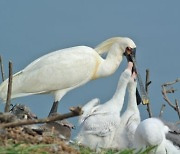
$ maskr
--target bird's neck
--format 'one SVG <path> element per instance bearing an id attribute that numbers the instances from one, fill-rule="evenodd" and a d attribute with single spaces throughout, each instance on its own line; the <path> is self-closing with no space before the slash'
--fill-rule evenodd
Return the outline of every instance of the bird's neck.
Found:
<path id="1" fill-rule="evenodd" d="M 136 88 L 134 87 L 132 87 L 128 89 L 129 96 L 128 97 L 128 101 L 127 110 L 129 110 L 130 112 L 130 110 L 134 112 L 139 112 L 138 105 L 137 107 L 136 94 Z"/>
<path id="2" fill-rule="evenodd" d="M 112 98 L 114 103 L 118 106 L 121 111 L 124 102 L 125 92 L 126 94 L 126 89 L 129 79 L 131 75 L 130 70 L 125 70 L 127 71 L 124 71 L 120 77 L 116 91 Z"/>
<path id="3" fill-rule="evenodd" d="M 108 76 L 112 74 L 116 71 L 120 64 L 122 60 L 123 50 L 119 48 L 119 45 L 117 44 L 113 44 L 109 51 L 107 56 L 105 60 L 103 60 L 99 66 L 98 72 L 97 72 L 99 77 L 103 77 Z"/>

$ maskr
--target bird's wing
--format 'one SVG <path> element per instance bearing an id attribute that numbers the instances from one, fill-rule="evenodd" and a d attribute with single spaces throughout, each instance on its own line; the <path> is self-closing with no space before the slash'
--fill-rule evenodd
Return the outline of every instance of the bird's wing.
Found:
<path id="1" fill-rule="evenodd" d="M 41 68 L 39 67 L 45 67 L 43 66 L 55 63 L 58 64 L 58 63 L 62 64 L 66 64 L 67 66 L 72 60 L 72 63 L 74 62 L 73 60 L 75 60 L 77 62 L 76 60 L 83 59 L 87 60 L 88 56 L 91 56 L 95 54 L 94 50 L 92 48 L 84 46 L 77 46 L 75 47 L 67 48 L 59 50 L 52 52 L 49 53 L 43 56 L 42 56 L 35 60 L 23 69 L 23 72 L 26 71 L 37 69 Z"/>
<path id="2" fill-rule="evenodd" d="M 169 131 L 166 135 L 166 139 L 170 140 L 173 144 L 179 147 L 180 147 L 180 133 L 175 132 L 171 131 Z"/>
<path id="3" fill-rule="evenodd" d="M 93 134 L 93 135 L 102 136 L 106 136 L 110 134 L 116 130 L 117 126 L 118 126 L 120 121 L 120 116 L 119 118 L 118 114 L 115 114 L 111 112 L 105 112 L 107 113 L 103 113 L 95 114 L 90 116 L 84 121 L 83 126 L 84 133 Z"/>
<path id="4" fill-rule="evenodd" d="M 94 112 L 98 104 L 100 104 L 100 100 L 98 98 L 94 98 L 96 99 L 93 99 L 86 104 L 82 107 L 83 114 L 79 117 L 79 123 L 82 124 L 85 120 L 87 118 Z"/>
<path id="5" fill-rule="evenodd" d="M 75 47 L 73 48 L 69 48 L 54 52 L 51 53 L 41 57 L 30 64 L 20 72 L 14 75 L 13 78 L 13 87 L 14 91 L 12 93 L 15 98 L 15 92 L 16 94 L 17 95 L 23 93 L 27 94 L 34 93 L 42 93 L 60 90 L 62 89 L 66 89 L 79 86 L 91 80 L 93 73 L 97 63 L 97 55 L 98 55 L 93 49 L 86 47 Z M 3 91 L 7 91 L 5 87 Z M 19 84 L 19 83 L 23 83 L 24 84 Z M 7 86 L 7 81 L 6 84 Z"/>
<path id="6" fill-rule="evenodd" d="M 89 110 L 91 112 L 84 112 L 89 114 L 85 114 L 86 116 L 85 115 L 83 121 L 81 121 L 81 123 L 88 119 L 90 117 L 104 116 L 108 116 L 113 113 L 110 112 L 112 111 L 108 109 L 111 107 L 107 108 L 109 106 L 105 106 L 105 104 L 99 104 L 101 102 L 97 102 L 98 104 L 93 107 L 91 108 L 93 109 Z M 92 101 L 92 103 L 91 106 L 93 103 Z M 96 101 L 95 99 L 94 101 Z"/>
<path id="7" fill-rule="evenodd" d="M 139 125 L 140 121 L 140 116 L 137 114 L 132 114 L 127 121 L 126 126 L 125 126 L 128 137 L 131 141 L 132 141 L 136 130 L 138 125 Z"/>

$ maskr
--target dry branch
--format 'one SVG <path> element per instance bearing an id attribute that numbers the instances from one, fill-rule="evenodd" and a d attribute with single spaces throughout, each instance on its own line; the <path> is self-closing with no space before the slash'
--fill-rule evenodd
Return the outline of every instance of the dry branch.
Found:
<path id="1" fill-rule="evenodd" d="M 148 96 L 148 91 L 149 93 L 148 88 L 151 83 L 151 81 L 149 81 L 149 71 L 150 70 L 146 69 L 146 75 L 145 88 L 147 94 Z M 147 105 L 147 109 L 149 117 L 152 117 L 152 113 L 150 105 L 150 101 Z"/>
<path id="2" fill-rule="evenodd" d="M 172 108 L 176 110 L 176 106 L 171 102 L 167 96 L 166 90 L 167 91 L 165 87 L 165 86 L 162 85 L 162 94 L 164 99 Z"/>
<path id="3" fill-rule="evenodd" d="M 178 103 L 178 102 L 175 98 L 176 110 L 178 114 L 179 118 L 180 120 L 180 111 Z"/>
<path id="4" fill-rule="evenodd" d="M 180 82 L 180 78 L 177 78 L 175 81 L 164 83 L 163 86 L 168 86 L 174 84 L 178 82 Z"/>
<path id="5" fill-rule="evenodd" d="M 82 111 L 80 107 L 74 107 L 70 108 L 70 110 L 71 112 L 61 115 L 56 115 L 52 116 L 42 119 L 25 120 L 17 121 L 18 122 L 13 122 L 2 124 L 0 124 L 0 126 L 1 128 L 14 127 L 25 125 L 38 124 L 51 122 L 61 120 L 72 117 L 81 115 L 82 113 Z"/>
<path id="6" fill-rule="evenodd" d="M 174 109 L 177 113 L 180 120 L 180 111 L 179 107 L 178 102 L 179 101 L 175 100 L 175 104 L 173 104 L 170 100 L 167 95 L 167 93 L 174 93 L 175 92 L 174 88 L 171 88 L 167 90 L 166 87 L 167 87 L 174 84 L 178 82 L 180 82 L 180 78 L 176 79 L 175 81 L 164 83 L 162 86 L 162 94 L 164 99 L 168 104 L 168 105 Z"/>
<path id="7" fill-rule="evenodd" d="M 9 112 L 10 108 L 10 106 L 11 102 L 10 104 L 11 99 L 12 85 L 12 73 L 13 75 L 12 70 L 12 62 L 9 62 L 9 74 L 8 85 L 7 98 L 5 107 L 4 111 L 7 112 Z"/>
<path id="8" fill-rule="evenodd" d="M 177 126 L 180 125 L 180 121 L 178 121 L 174 124 Z"/>
<path id="9" fill-rule="evenodd" d="M 175 93 L 175 91 L 178 91 L 172 87 L 170 89 L 166 90 L 166 93 Z"/>
<path id="10" fill-rule="evenodd" d="M 1 55 L 0 58 L 0 63 L 1 73 L 2 81 L 6 80 L 5 79 L 4 75 L 3 62 Z"/>

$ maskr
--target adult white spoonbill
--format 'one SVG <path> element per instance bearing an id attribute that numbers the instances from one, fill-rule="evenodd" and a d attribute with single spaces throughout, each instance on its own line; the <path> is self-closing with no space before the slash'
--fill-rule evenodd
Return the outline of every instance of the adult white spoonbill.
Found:
<path id="1" fill-rule="evenodd" d="M 78 143 L 89 147 L 92 149 L 100 150 L 98 149 L 103 148 L 110 148 L 111 144 L 113 140 L 116 129 L 119 127 L 120 119 L 120 112 L 122 108 L 124 102 L 124 98 L 126 90 L 126 87 L 128 83 L 131 76 L 132 67 L 132 63 L 130 61 L 128 64 L 128 68 L 121 74 L 116 91 L 114 95 L 110 100 L 103 104 L 97 105 L 100 101 L 98 99 L 94 99 L 85 105 L 82 109 L 84 112 L 82 116 L 80 116 L 80 123 L 82 124 L 82 128 L 79 133 L 77 137 L 77 141 Z"/>
<path id="2" fill-rule="evenodd" d="M 160 119 L 154 118 L 150 118 L 141 122 L 137 128 L 135 133 L 134 142 L 134 146 L 137 150 L 141 149 L 145 149 L 148 146 L 158 146 L 152 152 L 152 153 L 161 154 L 180 154 L 180 150 L 179 147 L 175 146 L 171 141 L 166 138 L 166 136 L 170 130 Z"/>
<path id="3" fill-rule="evenodd" d="M 123 58 L 123 54 L 127 55 L 132 54 L 134 55 L 134 53 L 136 46 L 134 42 L 130 38 L 122 37 L 114 37 L 116 38 L 111 38 L 105 41 L 99 45 L 94 49 L 86 46 L 78 46 L 64 49 L 53 52 L 43 56 L 34 61 L 25 68 L 19 72 L 13 75 L 12 93 L 11 98 L 26 96 L 36 94 L 45 94 L 50 93 L 54 95 L 54 102 L 52 107 L 50 113 L 57 112 L 58 103 L 61 99 L 67 92 L 84 84 L 91 80 L 111 75 L 113 73 L 114 73 L 119 66 Z M 7 96 L 8 78 L 0 86 L 0 98 L 5 101 Z M 106 59 L 104 59 L 99 55 L 104 53 L 108 52 Z"/>
<path id="4" fill-rule="evenodd" d="M 111 148 L 119 149 L 132 148 L 133 143 L 134 139 L 134 136 L 136 129 L 140 122 L 140 115 L 136 100 L 136 86 L 137 88 L 136 75 L 134 71 L 127 87 L 128 91 L 128 103 L 127 107 L 125 111 L 121 116 L 121 120 L 117 129 L 112 143 Z"/>

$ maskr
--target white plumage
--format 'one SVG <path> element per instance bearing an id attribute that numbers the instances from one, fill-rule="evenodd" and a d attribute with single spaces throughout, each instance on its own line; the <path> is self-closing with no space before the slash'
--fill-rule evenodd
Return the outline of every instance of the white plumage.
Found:
<path id="1" fill-rule="evenodd" d="M 137 105 L 136 96 L 136 86 L 137 88 L 136 76 L 134 72 L 130 80 L 129 81 L 127 88 L 128 90 L 128 103 L 127 107 L 125 111 L 121 116 L 121 120 L 117 130 L 116 131 L 111 147 L 112 148 L 121 149 L 132 148 L 134 139 L 134 136 L 136 129 L 140 122 L 140 115 L 139 110 Z"/>
<path id="2" fill-rule="evenodd" d="M 94 107 L 95 101 L 96 100 L 98 103 L 98 99 L 95 99 L 91 101 L 85 105 L 82 109 L 84 112 L 82 116 L 80 117 L 80 121 L 82 125 L 82 128 L 80 132 L 77 137 L 77 142 L 84 145 L 97 150 L 101 148 L 110 148 L 117 128 L 119 127 L 120 121 L 120 112 L 122 108 L 124 101 L 124 96 L 126 91 L 126 87 L 128 83 L 131 76 L 132 64 L 131 66 L 129 65 L 128 69 L 127 69 L 121 74 L 116 91 L 113 97 L 107 102 L 106 103 L 95 106 Z"/>
<path id="3" fill-rule="evenodd" d="M 94 111 L 94 110 L 98 107 L 96 106 L 100 104 L 100 100 L 98 98 L 94 98 L 96 99 L 93 99 L 90 101 L 84 106 L 83 105 L 82 111 L 83 109 L 83 113 L 79 118 L 79 122 L 80 124 L 84 122 L 88 117 L 92 115 Z"/>
<path id="4" fill-rule="evenodd" d="M 148 146 L 158 146 L 150 153 L 163 154 L 180 154 L 180 149 L 174 145 L 173 144 L 171 141 L 166 139 L 166 134 L 170 131 L 168 127 L 165 125 L 164 125 L 162 121 L 156 118 L 150 118 L 141 122 L 137 128 L 135 133 L 134 142 L 134 146 L 137 150 L 141 149 L 145 149 Z"/>
<path id="5" fill-rule="evenodd" d="M 136 48 L 135 43 L 131 39 L 127 38 L 120 37 L 116 37 L 107 40 L 102 43 L 94 49 L 86 46 L 79 46 L 60 50 L 50 53 L 39 58 L 30 64 L 25 68 L 21 71 L 13 75 L 12 94 L 11 98 L 13 98 L 25 96 L 34 94 L 53 93 L 56 103 L 69 91 L 86 83 L 91 80 L 98 78 L 104 77 L 110 75 L 116 71 L 122 61 L 123 55 L 127 48 Z M 5 101 L 7 96 L 8 78 L 0 86 L 0 98 Z M 99 55 L 104 53 L 109 52 L 105 60 Z"/>

